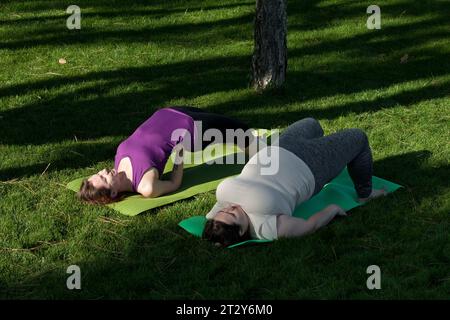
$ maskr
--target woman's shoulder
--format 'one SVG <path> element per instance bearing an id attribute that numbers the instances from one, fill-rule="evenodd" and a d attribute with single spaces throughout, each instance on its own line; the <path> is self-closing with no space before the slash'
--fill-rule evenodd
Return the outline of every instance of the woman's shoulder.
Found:
<path id="1" fill-rule="evenodd" d="M 277 218 L 279 214 L 270 215 L 266 214 L 256 214 L 246 213 L 250 221 L 251 226 L 250 230 L 252 237 L 259 239 L 272 240 L 277 239 Z"/>
<path id="2" fill-rule="evenodd" d="M 153 188 L 155 180 L 159 179 L 159 174 L 158 170 L 154 167 L 151 167 L 147 170 L 146 170 L 141 179 L 136 189 L 138 193 L 145 194 L 150 192 L 150 194 Z"/>

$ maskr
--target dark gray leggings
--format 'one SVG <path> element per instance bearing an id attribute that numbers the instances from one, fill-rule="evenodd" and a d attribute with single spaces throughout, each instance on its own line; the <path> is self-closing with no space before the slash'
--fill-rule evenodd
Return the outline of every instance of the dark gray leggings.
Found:
<path id="1" fill-rule="evenodd" d="M 372 190 L 372 180 L 373 165 L 371 151 L 368 141 L 367 135 L 360 129 L 347 129 L 324 137 L 324 132 L 318 121 L 312 118 L 306 118 L 296 122 L 288 127 L 280 136 L 279 141 L 279 146 L 292 152 L 305 162 L 311 170 L 315 178 L 315 189 L 314 194 L 318 193 L 328 181 L 329 182 L 334 178 L 347 166 L 349 174 L 353 181 L 357 193 L 360 198 L 365 198 L 369 196 Z"/>

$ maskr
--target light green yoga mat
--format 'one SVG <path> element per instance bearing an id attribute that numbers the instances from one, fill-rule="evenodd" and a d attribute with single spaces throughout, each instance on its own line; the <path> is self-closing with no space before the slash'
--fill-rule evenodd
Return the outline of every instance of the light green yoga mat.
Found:
<path id="1" fill-rule="evenodd" d="M 330 204 L 337 204 L 347 211 L 361 205 L 363 205 L 357 201 L 357 195 L 350 177 L 346 169 L 344 169 L 342 173 L 325 186 L 319 193 L 307 201 L 299 205 L 294 211 L 293 216 L 305 219 L 307 219 Z M 179 226 L 195 236 L 201 237 L 206 221 L 205 216 L 194 216 L 180 222 Z M 401 187 L 401 186 L 392 182 L 373 176 L 372 180 L 374 189 L 380 189 L 384 187 L 389 193 L 393 192 Z M 272 242 L 269 240 L 257 240 L 255 239 L 235 244 L 227 248 L 231 248 L 252 243 L 261 243 Z"/>

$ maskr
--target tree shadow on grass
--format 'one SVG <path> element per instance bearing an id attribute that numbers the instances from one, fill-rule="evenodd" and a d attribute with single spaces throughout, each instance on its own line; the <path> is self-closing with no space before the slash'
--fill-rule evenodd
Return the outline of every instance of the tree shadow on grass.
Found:
<path id="1" fill-rule="evenodd" d="M 109 97 L 102 94 L 97 86 L 59 95 L 54 98 L 26 106 L 1 112 L 2 134 L 2 144 L 41 144 L 71 140 L 75 136 L 80 140 L 98 138 L 105 136 L 128 136 L 144 120 L 152 113 L 155 107 L 174 97 L 171 87 L 180 87 L 177 95 L 187 98 L 219 91 L 236 89 L 240 87 L 235 81 L 244 71 L 238 67 L 223 67 L 234 61 L 239 60 L 243 63 L 247 58 L 239 58 L 227 58 L 201 63 L 182 63 L 169 69 L 163 67 L 149 68 L 134 68 L 91 75 L 93 82 L 97 79 L 110 79 L 106 88 L 132 82 L 146 83 L 148 74 L 167 74 L 170 69 L 175 74 L 184 69 L 197 68 L 198 80 L 181 87 L 185 77 L 175 78 L 169 77 L 165 85 L 161 86 L 162 79 L 156 79 L 160 84 L 159 89 L 124 94 Z M 308 82 L 295 86 L 291 81 L 288 85 L 287 93 L 283 95 L 257 94 L 207 107 L 210 111 L 237 115 L 253 127 L 273 128 L 286 126 L 299 119 L 306 117 L 313 117 L 319 119 L 332 119 L 351 113 L 365 113 L 398 106 L 408 106 L 432 99 L 448 97 L 449 81 L 432 81 L 428 85 L 383 95 L 369 101 L 358 101 L 335 104 L 325 108 L 285 108 L 284 105 L 308 100 L 320 96 L 321 92 L 314 92 L 315 84 L 324 86 L 330 79 L 342 77 L 352 83 L 355 79 L 350 70 L 324 74 L 303 72 L 291 72 L 291 77 L 308 78 Z M 0 170 L 0 180 L 8 180 L 42 173 L 50 162 L 48 173 L 58 170 L 83 168 L 107 160 L 112 160 L 116 146 L 109 143 L 96 143 L 94 147 L 84 142 L 68 147 L 62 146 L 58 156 L 50 158 L 44 162 L 26 166 L 13 167 Z M 62 83 L 56 80 L 44 81 L 35 86 L 36 90 L 53 86 L 57 88 L 73 82 L 83 81 L 83 76 L 65 79 Z M 341 93 L 345 90 L 350 91 L 356 89 L 342 81 L 334 86 L 329 82 L 327 94 Z M 376 89 L 381 80 L 364 84 L 358 83 L 358 90 Z M 411 62 L 409 70 L 418 70 L 422 65 L 427 66 L 430 62 L 426 60 Z M 422 75 L 411 71 L 404 71 L 403 80 L 415 80 Z M 436 65 L 429 72 L 436 76 L 441 72 L 445 74 L 446 70 Z M 229 81 L 209 81 L 208 86 L 204 86 L 209 73 L 215 74 L 212 79 L 229 79 Z M 94 99 L 78 101 L 73 96 L 87 96 L 91 94 L 97 95 Z M 369 66 L 367 71 L 377 66 Z"/>
<path id="2" fill-rule="evenodd" d="M 70 147 L 64 146 L 55 146 L 43 160 L 29 165 L 23 165 L 1 169 L 0 170 L 0 181 L 6 181 L 16 179 L 20 179 L 43 174 L 44 172 L 48 174 L 59 171 L 69 169 L 80 169 L 90 167 L 94 167 L 100 162 L 107 160 L 113 160 L 113 157 L 116 151 L 116 145 L 108 143 L 94 142 L 85 142 L 81 143 L 74 143 Z"/>
<path id="3" fill-rule="evenodd" d="M 345 38 L 333 39 L 313 43 L 304 45 L 298 48 L 291 48 L 290 54 L 299 57 L 306 55 L 311 55 L 322 54 L 328 52 L 353 52 L 356 58 L 359 55 L 372 55 L 380 53 L 388 53 L 397 50 L 408 50 L 411 48 L 418 47 L 422 44 L 432 43 L 437 40 L 442 40 L 446 39 L 450 36 L 450 32 L 446 27 L 450 26 L 450 22 L 445 15 L 436 15 L 416 21 L 408 22 L 397 25 L 388 25 L 379 30 L 368 30 L 362 29 L 363 32 Z M 294 30 L 301 32 L 301 29 Z"/>
<path id="4" fill-rule="evenodd" d="M 242 105 L 248 106 L 248 109 L 241 109 L 238 114 L 240 118 L 250 118 L 255 117 L 253 123 L 254 127 L 271 127 L 270 124 L 276 125 L 282 127 L 290 125 L 295 121 L 304 118 L 309 117 L 332 120 L 352 113 L 359 114 L 378 111 L 384 109 L 394 108 L 400 106 L 406 107 L 431 100 L 450 97 L 450 94 L 447 89 L 450 85 L 450 80 L 445 81 L 436 81 L 430 85 L 402 91 L 395 93 L 386 94 L 381 97 L 377 97 L 369 101 L 359 101 L 333 104 L 325 108 L 314 108 L 314 106 L 307 108 L 302 108 L 292 107 L 288 109 L 284 109 L 283 105 L 300 102 L 293 99 L 288 99 L 284 100 L 275 94 L 274 95 L 266 94 L 260 97 L 239 99 L 228 103 L 215 105 L 210 107 L 211 111 L 222 110 L 226 107 L 232 107 Z M 267 110 L 268 106 L 273 106 L 271 111 Z"/>
<path id="5" fill-rule="evenodd" d="M 199 43 L 206 40 L 209 45 L 222 43 L 228 40 L 239 40 L 239 35 L 242 40 L 247 40 L 244 31 L 249 30 L 252 23 L 253 14 L 246 14 L 241 16 L 215 21 L 196 23 L 187 23 L 148 27 L 144 27 L 137 29 L 129 29 L 109 30 L 100 30 L 96 28 L 84 28 L 74 31 L 58 25 L 53 27 L 41 28 L 33 32 L 33 36 L 22 40 L 6 41 L 0 43 L 0 49 L 16 50 L 21 49 L 33 48 L 41 46 L 58 45 L 60 46 L 65 45 L 75 46 L 80 45 L 91 45 L 95 43 L 115 42 L 117 41 L 131 43 L 150 43 L 179 45 L 180 44 L 188 45 L 194 43 Z"/>
<path id="6" fill-rule="evenodd" d="M 29 103 L 21 107 L 0 112 L 0 142 L 7 145 L 42 144 L 72 140 L 75 135 L 81 140 L 98 138 L 106 136 L 127 136 L 157 108 L 174 99 L 186 100 L 219 92 L 232 92 L 246 87 L 248 79 L 251 57 L 246 55 L 178 62 L 169 64 L 144 67 L 129 67 L 90 73 L 74 76 L 63 76 L 0 88 L 0 97 L 6 98 L 25 93 L 44 95 L 44 99 Z M 422 21 L 387 27 L 378 32 L 369 31 L 349 38 L 323 41 L 289 49 L 290 62 L 303 59 L 309 55 L 343 52 L 359 58 L 348 62 L 319 64 L 314 68 L 289 71 L 285 91 L 280 94 L 265 93 L 261 95 L 249 92 L 243 97 L 220 103 L 209 103 L 207 110 L 233 115 L 237 115 L 254 127 L 274 127 L 285 126 L 302 117 L 311 116 L 321 119 L 333 119 L 343 114 L 368 112 L 400 105 L 409 105 L 436 98 L 448 97 L 448 81 L 437 81 L 416 89 L 409 89 L 373 99 L 369 101 L 342 103 L 319 109 L 285 108 L 288 104 L 305 103 L 311 100 L 386 88 L 397 84 L 447 75 L 450 68 L 447 53 L 436 49 L 424 48 L 408 50 L 412 57 L 406 65 L 390 58 L 383 58 L 382 54 L 432 43 L 448 35 L 441 27 L 449 23 L 447 17 L 437 16 Z M 115 145 L 98 145 L 98 153 L 83 145 L 72 150 L 88 158 L 72 157 L 69 149 L 53 162 L 50 170 L 81 167 L 112 158 Z M 1 170 L 0 175 L 3 180 L 27 174 L 41 173 L 47 164 L 38 164 Z M 222 27 L 239 26 L 246 23 L 247 16 L 215 23 L 219 34 Z M 211 22 L 192 27 L 200 34 L 211 27 Z M 305 11 L 317 10 L 314 1 L 299 5 L 306 5 Z M 167 33 L 178 31 L 179 26 L 167 26 Z M 209 34 L 197 41 L 209 40 Z M 126 90 L 130 86 L 137 86 L 137 90 Z M 276 114 L 268 112 L 268 108 L 276 110 Z"/>
<path id="7" fill-rule="evenodd" d="M 370 2 L 345 1 L 337 1 L 324 3 L 320 1 L 290 1 L 288 4 L 288 12 L 289 20 L 295 21 L 289 25 L 289 30 L 294 30 L 317 29 L 327 25 L 339 23 L 339 21 L 360 18 L 361 26 L 365 28 L 367 19 L 370 15 L 365 12 L 369 6 Z M 431 0 L 427 0 L 418 2 L 414 1 L 404 2 L 384 1 L 379 4 L 382 16 L 382 29 L 392 21 L 385 22 L 386 17 L 388 19 L 404 17 L 413 17 L 422 16 L 425 14 L 435 14 L 445 16 L 445 12 L 449 12 L 450 10 L 444 3 Z"/>
<path id="8" fill-rule="evenodd" d="M 222 58 L 199 61 L 182 62 L 164 66 L 127 68 L 88 74 L 84 76 L 70 77 L 42 81 L 34 84 L 26 84 L 11 88 L 0 89 L 0 96 L 8 96 L 22 90 L 41 90 L 45 88 L 63 88 L 75 84 L 92 81 L 94 85 L 77 89 L 68 89 L 68 91 L 21 108 L 12 109 L 0 112 L 2 127 L 2 144 L 45 144 L 53 141 L 72 140 L 75 134 L 80 140 L 104 136 L 121 136 L 131 134 L 138 125 L 144 121 L 159 107 L 174 98 L 189 98 L 224 90 L 225 91 L 241 88 L 245 81 L 239 82 L 243 63 L 248 58 L 239 58 Z M 130 85 L 140 85 L 139 91 L 125 90 Z M 119 94 L 110 94 L 116 90 L 122 90 L 127 92 Z M 103 81 L 100 86 L 95 81 Z M 236 61 L 237 65 L 229 66 Z"/>
<path id="9" fill-rule="evenodd" d="M 271 128 L 277 126 L 287 126 L 297 120 L 307 117 L 313 117 L 319 119 L 332 119 L 351 113 L 374 112 L 378 110 L 400 106 L 408 106 L 432 99 L 447 97 L 450 81 L 438 82 L 422 87 L 382 96 L 370 101 L 352 102 L 334 105 L 324 109 L 316 108 L 283 110 L 281 106 L 273 112 L 268 112 L 264 107 L 280 104 L 280 97 L 274 96 L 262 95 L 209 107 L 213 111 L 222 111 L 227 109 L 238 110 L 240 118 L 245 119 L 255 118 L 251 122 L 254 128 Z M 58 157 L 49 158 L 45 162 L 26 166 L 13 167 L 0 170 L 0 180 L 7 180 L 29 176 L 42 173 L 50 162 L 51 166 L 46 170 L 49 172 L 66 169 L 77 169 L 92 166 L 99 162 L 112 159 L 115 152 L 116 145 L 101 143 L 82 143 L 67 147 L 59 147 Z M 66 132 L 68 139 L 71 133 L 79 137 L 93 137 L 89 130 L 95 130 L 95 126 L 103 122 L 99 120 L 93 122 L 94 127 L 90 128 L 83 118 L 77 119 L 72 118 L 60 129 L 66 129 L 74 124 L 74 120 L 80 121 L 79 127 L 72 127 L 72 131 Z M 118 127 L 115 133 L 111 127 L 107 127 L 108 132 L 103 133 L 107 135 L 115 134 L 119 135 L 124 134 L 124 126 L 130 134 L 141 120 L 135 122 L 128 120 L 122 127 Z M 27 115 L 27 109 L 17 113 L 18 109 L 12 109 L 13 116 L 4 117 L 4 119 L 24 119 Z M 47 127 L 34 131 L 38 136 L 27 137 L 27 143 L 33 142 L 29 139 L 42 139 Z M 19 134 L 15 134 L 15 130 L 8 130 L 2 139 L 11 138 L 20 139 Z M 141 117 L 147 117 L 150 111 L 134 112 Z M 114 121 L 114 117 L 103 119 L 105 125 Z M 106 105 L 114 108 L 114 103 L 118 100 L 113 98 Z M 54 132 L 51 132 L 49 138 L 45 142 L 54 137 Z M 99 136 L 103 135 L 99 128 L 96 132 Z M 119 113 L 118 109 L 109 110 L 113 113 Z M 241 109 L 241 105 L 246 105 L 249 109 Z M 126 104 L 127 96 L 122 101 Z M 255 111 L 259 117 L 254 118 Z M 42 123 L 45 119 L 36 121 Z M 126 111 L 121 113 L 126 116 Z M 122 121 L 118 120 L 117 126 Z M 14 142 L 19 143 L 22 139 Z M 290 97 L 288 102 L 292 101 Z"/>
<path id="10" fill-rule="evenodd" d="M 211 22 L 178 24 L 156 27 L 145 27 L 137 29 L 127 29 L 108 30 L 88 29 L 76 32 L 66 30 L 64 23 L 34 30 L 32 34 L 21 34 L 22 39 L 0 43 L 0 48 L 15 49 L 30 48 L 44 45 L 67 44 L 65 45 L 90 44 L 99 41 L 114 41 L 118 39 L 128 42 L 161 42 L 174 41 L 182 43 L 186 43 L 194 38 L 202 38 L 204 43 L 205 37 L 199 34 L 208 34 L 207 43 L 219 43 L 225 39 L 236 39 L 240 32 L 247 40 L 251 38 L 250 31 L 253 23 L 253 13 L 247 15 Z M 361 17 L 361 26 L 364 26 L 366 15 L 366 4 L 356 4 L 352 3 L 347 5 L 337 4 L 317 7 L 318 1 L 297 1 L 289 4 L 288 15 L 294 22 L 289 25 L 289 32 L 322 28 L 324 24 L 328 25 L 343 19 Z M 155 19 L 163 17 L 168 14 L 187 12 L 190 6 L 179 8 L 170 6 L 167 10 L 161 8 L 150 10 L 145 7 L 145 2 L 139 5 L 133 10 L 126 10 L 130 7 L 122 3 L 114 4 L 115 11 L 110 10 L 111 6 L 104 2 L 96 3 L 89 2 L 89 8 L 99 10 L 98 12 L 87 12 L 83 14 L 84 19 L 96 18 L 113 19 L 117 17 L 122 18 L 126 16 L 130 18 L 147 16 Z M 417 16 L 426 13 L 435 17 L 442 17 L 442 25 L 448 24 L 447 14 L 448 8 L 441 4 L 429 0 L 426 4 L 418 3 L 408 6 L 407 16 Z M 195 1 L 191 10 L 206 10 L 223 9 L 249 5 L 252 3 L 246 2 L 224 5 L 201 6 Z M 44 22 L 58 19 L 63 22 L 64 16 L 51 17 L 36 17 L 12 20 L 5 20 L 4 24 L 24 23 L 37 21 Z M 400 16 L 405 12 L 405 3 L 383 4 L 383 12 Z M 370 33 L 378 36 L 396 32 L 395 28 L 388 25 L 383 25 L 383 29 Z M 49 9 L 44 6 L 38 10 Z M 64 7 L 58 3 L 57 8 Z M 333 49 L 333 41 L 329 45 Z M 35 7 L 30 11 L 37 11 Z"/>
<path id="11" fill-rule="evenodd" d="M 94 249 L 93 244 L 87 243 L 79 243 L 80 256 L 91 257 L 87 260 L 65 260 L 58 263 L 60 267 L 43 273 L 37 278 L 24 279 L 18 287 L 5 287 L 0 291 L 0 295 L 7 298 L 36 298 L 91 299 L 101 298 L 106 299 L 128 298 L 153 299 L 195 299 L 240 298 L 244 297 L 263 298 L 265 293 L 260 290 L 255 291 L 254 284 L 266 276 L 276 261 L 282 261 L 286 255 L 298 254 L 299 248 L 291 244 L 287 247 L 275 243 L 268 246 L 255 246 L 229 250 L 221 250 L 206 242 L 193 237 L 177 226 L 178 219 L 171 218 L 168 225 L 164 224 L 156 227 L 141 220 L 143 216 L 132 218 L 137 220 L 134 228 L 116 230 L 96 245 L 102 246 L 102 250 Z M 412 202 L 418 205 L 424 200 L 444 195 L 448 187 L 449 166 L 429 167 L 424 164 L 431 155 L 429 151 L 418 151 L 389 157 L 375 162 L 374 166 L 376 175 L 401 184 L 405 187 L 384 200 L 404 203 L 403 213 L 397 211 L 395 215 L 408 214 L 414 209 Z M 80 266 L 82 271 L 82 291 L 68 291 L 65 286 L 67 278 L 66 267 L 73 264 Z M 404 244 L 402 255 L 424 254 L 417 251 L 423 241 L 418 238 L 416 242 Z M 296 275 L 298 264 L 284 265 L 284 270 Z M 428 263 L 442 263 L 438 248 Z M 416 225 L 424 233 L 430 233 L 430 224 L 423 223 Z M 323 232 L 324 245 L 335 241 L 334 237 L 328 238 Z M 304 251 L 305 239 L 293 239 Z M 240 277 L 242 281 L 237 291 L 235 280 L 238 274 L 245 275 Z M 302 280 L 298 276 L 289 278 L 300 287 Z M 273 283 L 269 281 L 267 289 L 277 290 Z M 352 243 L 358 241 L 358 235 L 353 235 L 354 239 L 348 239 Z M 398 241 L 399 234 L 391 234 L 393 240 Z M 393 212 L 379 212 L 378 215 L 391 215 Z M 436 284 L 436 288 L 445 285 L 441 282 Z M 120 233 L 120 238 L 113 237 L 115 233 Z M 315 258 L 311 263 L 321 263 Z M 182 214 L 179 219 L 188 217 Z M 283 294 L 292 295 L 292 291 Z M 39 249 L 33 254 L 40 254 Z M 345 255 L 352 255 L 351 250 Z M 345 221 L 350 224 L 356 221 Z M 412 276 L 408 272 L 405 277 Z"/>
<path id="12" fill-rule="evenodd" d="M 192 5 L 188 5 L 182 8 L 156 8 L 150 9 L 144 4 L 137 6 L 135 1 L 133 1 L 133 6 L 122 1 L 117 4 L 112 4 L 111 1 L 89 1 L 86 3 L 78 1 L 78 6 L 80 7 L 83 19 L 98 18 L 109 19 L 122 18 L 126 17 L 131 19 L 141 17 L 161 18 L 170 15 L 184 13 L 182 14 L 204 12 L 215 10 L 233 9 L 255 5 L 254 1 L 234 3 L 218 5 L 209 5 L 203 6 L 197 1 Z M 37 22 L 41 23 L 56 22 L 65 22 L 69 15 L 65 14 L 65 10 L 61 10 L 62 15 L 48 15 L 42 16 L 0 20 L 0 24 L 4 26 L 14 26 L 19 27 L 26 23 L 30 23 Z M 33 7 L 29 7 L 25 12 L 35 13 L 38 11 L 44 11 L 50 8 L 42 7 L 38 10 Z M 58 4 L 58 9 L 64 8 L 65 4 Z"/>
<path id="13" fill-rule="evenodd" d="M 56 89 L 80 83 L 92 82 L 92 86 L 84 86 L 80 89 L 70 89 L 66 92 L 16 108 L 0 112 L 1 140 L 3 144 L 41 144 L 71 140 L 75 134 L 80 139 L 91 139 L 107 136 L 127 136 L 157 108 L 176 98 L 188 99 L 219 92 L 225 92 L 241 89 L 245 84 L 246 66 L 251 57 L 232 57 L 176 63 L 168 66 L 140 67 L 90 73 L 86 75 L 47 80 L 0 89 L 0 96 L 12 96 L 24 91 L 35 91 L 38 95 L 40 90 Z M 281 95 L 263 94 L 249 94 L 226 102 L 213 104 L 207 107 L 210 111 L 232 115 L 237 114 L 252 127 L 274 127 L 292 123 L 292 110 L 286 110 L 285 105 L 341 94 L 350 94 L 362 91 L 376 89 L 415 80 L 425 80 L 432 76 L 446 75 L 448 71 L 439 64 L 431 63 L 437 59 L 444 59 L 446 54 L 434 54 L 427 58 L 410 62 L 407 66 L 399 67 L 399 77 L 385 77 L 384 72 L 398 62 L 386 61 L 377 64 L 349 63 L 337 69 L 324 72 L 318 71 L 290 72 L 285 92 Z M 435 81 L 424 87 L 397 92 L 385 97 L 377 98 L 369 102 L 352 102 L 320 109 L 296 110 L 296 114 L 299 118 L 303 114 L 321 119 L 332 119 L 340 115 L 352 112 L 362 113 L 403 104 L 407 105 L 434 98 L 444 97 L 448 95 L 448 81 Z M 122 90 L 131 84 L 139 86 L 139 90 L 117 94 L 110 94 L 116 89 Z M 276 116 L 267 111 L 268 107 L 278 110 Z M 363 79 L 365 74 L 371 74 L 370 80 L 359 79 L 359 74 Z M 97 85 L 95 81 L 102 81 L 103 85 Z"/>
<path id="14" fill-rule="evenodd" d="M 249 4 L 254 4 L 253 2 L 244 0 L 232 0 L 225 3 L 217 4 L 218 1 L 181 0 L 168 1 L 166 0 L 134 0 L 131 2 L 125 2 L 121 0 L 99 0 L 95 1 L 87 0 L 78 0 L 77 4 L 81 9 L 85 8 L 90 9 L 97 9 L 101 11 L 114 10 L 120 11 L 130 9 L 142 10 L 144 14 L 148 8 L 152 8 L 177 12 L 184 12 L 188 9 L 199 10 L 208 10 L 233 8 L 237 6 Z M 20 6 L 21 12 L 32 13 L 51 10 L 64 10 L 68 7 L 67 2 L 55 0 L 41 0 L 39 1 L 32 1 L 24 3 Z M 17 1 L 13 0 L 3 0 L 2 3 L 8 4 Z"/>

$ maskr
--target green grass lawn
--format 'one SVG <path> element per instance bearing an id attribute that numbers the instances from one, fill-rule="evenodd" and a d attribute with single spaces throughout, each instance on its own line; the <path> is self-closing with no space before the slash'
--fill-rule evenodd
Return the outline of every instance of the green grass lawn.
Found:
<path id="1" fill-rule="evenodd" d="M 366 26 L 368 1 L 288 1 L 288 76 L 284 91 L 258 94 L 248 88 L 253 42 L 254 0 L 117 1 L 74 1 L 82 10 L 81 30 L 67 30 L 65 10 L 72 2 L 58 0 L 24 1 L 2 0 L 0 8 L 0 298 L 114 299 L 119 298 L 172 299 L 374 299 L 447 298 L 450 291 L 450 190 L 449 186 L 450 86 L 450 7 L 449 1 L 380 0 L 382 30 L 368 30 Z M 177 226 L 179 220 L 205 213 L 214 203 L 214 191 L 130 218 L 123 216 L 106 207 L 94 207 L 80 203 L 65 186 L 67 182 L 112 165 L 116 146 L 158 107 L 175 104 L 194 106 L 240 118 L 254 127 L 283 128 L 298 119 L 309 116 L 318 118 L 328 134 L 344 128 L 359 127 L 367 132 L 373 149 L 375 174 L 406 187 L 389 196 L 353 210 L 350 215 L 307 237 L 279 240 L 273 244 L 222 250 L 191 236 Z M 82 268 L 82 291 L 66 289 L 67 267 L 74 264 Z M 381 269 L 381 290 L 368 290 L 366 268 L 377 264 Z M 62 65 L 57 62 L 61 57 L 68 61 Z"/>

